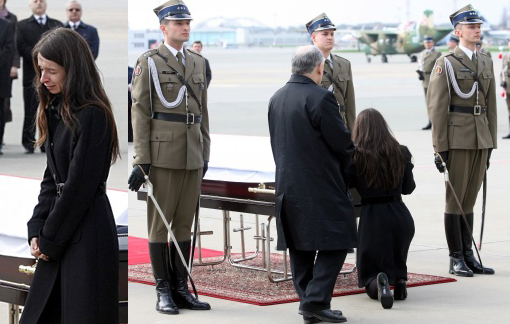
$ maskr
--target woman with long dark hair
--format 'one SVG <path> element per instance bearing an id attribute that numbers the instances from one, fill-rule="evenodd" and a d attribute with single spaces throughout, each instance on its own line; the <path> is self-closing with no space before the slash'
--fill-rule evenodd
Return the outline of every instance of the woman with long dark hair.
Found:
<path id="1" fill-rule="evenodd" d="M 400 145 L 393 135 L 382 115 L 376 109 L 370 108 L 361 112 L 356 120 L 353 132 L 353 140 L 356 146 L 353 162 L 349 169 L 351 187 L 356 187 L 362 197 L 361 215 L 358 228 L 359 238 L 357 256 L 358 282 L 359 287 L 365 287 L 369 297 L 373 299 L 379 299 L 384 308 L 391 308 L 393 304 L 393 299 L 404 300 L 407 296 L 406 284 L 407 278 L 407 268 L 406 263 L 409 247 L 415 231 L 413 218 L 402 200 L 401 195 L 412 193 L 415 187 L 412 171 L 413 167 L 412 157 L 407 147 Z M 394 298 L 391 293 L 389 285 L 395 285 Z"/>
<path id="2" fill-rule="evenodd" d="M 106 192 L 106 183 L 111 163 L 115 162 L 119 154 L 118 136 L 110 102 L 105 92 L 95 63 L 87 44 L 79 34 L 68 29 L 58 28 L 44 33 L 33 51 L 33 62 L 36 73 L 34 84 L 40 100 L 37 121 L 40 136 L 35 145 L 46 145 L 47 165 L 38 201 L 28 225 L 28 237 L 32 255 L 39 260 L 21 320 L 25 324 L 48 323 L 100 323 L 109 324 L 118 323 L 118 245 L 115 222 Z"/>

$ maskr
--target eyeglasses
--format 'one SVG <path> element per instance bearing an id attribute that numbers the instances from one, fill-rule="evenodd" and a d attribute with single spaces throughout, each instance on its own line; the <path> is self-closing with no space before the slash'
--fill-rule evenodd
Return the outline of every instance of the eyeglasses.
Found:
<path id="1" fill-rule="evenodd" d="M 68 11 L 73 12 L 73 11 L 78 12 L 80 12 L 82 10 L 78 8 L 70 8 L 72 9 L 68 9 Z"/>

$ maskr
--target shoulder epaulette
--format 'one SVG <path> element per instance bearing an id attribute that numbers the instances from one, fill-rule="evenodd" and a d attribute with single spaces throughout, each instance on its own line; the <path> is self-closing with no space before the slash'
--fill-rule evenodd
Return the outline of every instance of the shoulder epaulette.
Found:
<path id="1" fill-rule="evenodd" d="M 191 49 L 187 48 L 188 51 L 201 57 L 203 57 L 201 54 Z"/>
<path id="2" fill-rule="evenodd" d="M 152 49 L 146 52 L 141 56 L 145 57 L 149 57 L 155 55 L 158 51 L 158 49 Z"/>
<path id="3" fill-rule="evenodd" d="M 336 54 L 331 54 L 337 58 L 347 62 L 350 63 L 350 61 Z"/>

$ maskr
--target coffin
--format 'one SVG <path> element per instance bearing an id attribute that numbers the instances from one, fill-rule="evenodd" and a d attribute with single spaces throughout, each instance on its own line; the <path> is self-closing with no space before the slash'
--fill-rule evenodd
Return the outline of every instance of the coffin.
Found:
<path id="1" fill-rule="evenodd" d="M 40 180 L 0 175 L 0 196 L 11 198 L 9 204 L 0 204 L 0 233 L 0 301 L 16 305 L 24 305 L 32 279 L 32 275 L 20 272 L 20 265 L 30 267 L 35 263 L 35 259 L 30 255 L 27 236 L 27 229 L 26 225 L 32 214 L 40 189 Z M 115 190 L 108 190 L 107 194 L 111 203 L 118 229 L 119 251 L 119 314 L 120 323 L 128 323 L 128 299 L 127 276 L 128 248 L 127 223 L 127 192 Z M 19 195 L 12 195 L 12 192 L 19 192 Z"/>

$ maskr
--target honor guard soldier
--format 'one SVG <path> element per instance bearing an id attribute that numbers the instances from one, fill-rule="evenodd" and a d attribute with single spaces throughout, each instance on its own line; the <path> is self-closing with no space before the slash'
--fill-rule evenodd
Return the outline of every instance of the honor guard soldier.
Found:
<path id="1" fill-rule="evenodd" d="M 491 55 L 490 51 L 489 51 L 484 48 L 484 44 L 483 41 L 484 37 L 482 36 L 481 35 L 480 40 L 476 45 L 476 49 L 477 51 L 486 55 L 490 58 L 492 58 Z"/>
<path id="2" fill-rule="evenodd" d="M 143 176 L 147 175 L 154 186 L 154 195 L 171 227 L 185 260 L 189 262 L 191 242 L 190 238 L 191 228 L 198 201 L 202 178 L 207 170 L 210 151 L 210 143 L 207 101 L 206 70 L 204 57 L 193 51 L 182 47 L 189 40 L 191 15 L 185 3 L 180 0 L 171 0 L 153 10 L 160 20 L 160 28 L 164 35 L 164 42 L 156 49 L 151 50 L 139 57 L 134 70 L 132 89 L 132 118 L 134 137 L 134 152 L 133 171 L 128 181 L 130 190 L 137 191 L 145 180 Z M 150 198 L 147 207 L 149 250 L 156 286 L 157 298 L 156 311 L 167 314 L 179 314 L 178 307 L 199 310 L 210 310 L 210 304 L 196 300 L 188 289 L 186 268 L 181 261 L 174 243 L 168 244 L 168 230 Z"/>
<path id="3" fill-rule="evenodd" d="M 510 120 L 510 52 L 509 54 L 505 54 L 503 58 L 503 65 L 500 77 L 501 81 L 501 87 L 503 87 L 505 92 L 506 92 L 506 100 L 509 116 L 509 122 Z M 503 139 L 510 139 L 510 131 L 509 134 L 503 137 Z M 506 40 L 508 41 L 508 47 L 510 50 L 510 38 Z"/>
<path id="4" fill-rule="evenodd" d="M 450 50 L 448 51 L 453 51 L 458 45 L 459 44 L 459 40 L 458 37 L 453 34 L 454 35 L 451 35 L 447 42 L 447 48 Z"/>
<path id="5" fill-rule="evenodd" d="M 433 69 L 436 61 L 442 54 L 434 48 L 434 41 L 433 37 L 429 36 L 424 36 L 423 40 L 423 44 L 425 48 L 419 55 L 419 68 L 417 71 L 419 78 L 422 82 L 423 90 L 424 88 L 425 100 L 427 96 L 427 91 L 430 79 L 430 76 Z M 430 119 L 428 125 L 421 129 L 423 130 L 427 130 L 431 129 L 431 124 Z"/>
<path id="6" fill-rule="evenodd" d="M 441 159 L 436 155 L 436 166 L 440 172 L 445 172 L 440 160 L 446 161 L 446 166 L 449 171 L 449 179 L 462 206 L 462 212 L 459 207 L 451 190 L 447 189 L 444 220 L 446 237 L 450 256 L 450 273 L 460 276 L 472 277 L 473 273 L 480 274 L 494 274 L 494 269 L 482 268 L 472 253 L 473 208 L 486 171 L 489 167 L 489 161 L 492 149 L 496 148 L 497 119 L 495 81 L 492 60 L 482 53 L 476 53 L 475 47 L 480 38 L 482 20 L 472 6 L 468 5 L 451 15 L 450 19 L 460 40 L 459 46 L 449 53 L 441 56 L 436 62 L 430 81 L 427 96 L 428 113 L 432 124 L 433 149 L 440 154 Z M 467 227 L 461 215 L 463 210 L 470 228 Z"/>
<path id="7" fill-rule="evenodd" d="M 334 25 L 324 12 L 310 21 L 305 25 L 308 31 L 314 44 L 323 54 L 325 59 L 324 72 L 321 84 L 323 87 L 334 93 L 339 106 L 341 116 L 350 132 L 353 129 L 356 116 L 355 97 L 351 68 L 351 65 L 349 61 L 337 55 L 331 54 L 333 48 L 335 43 L 334 33 L 336 29 Z"/>

